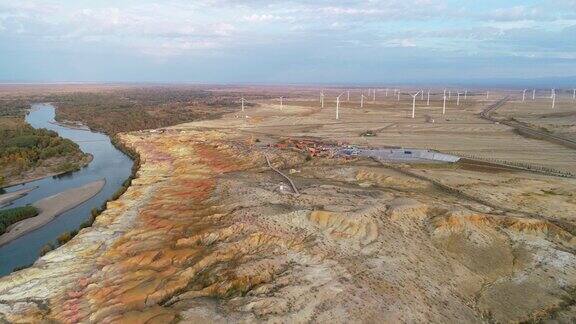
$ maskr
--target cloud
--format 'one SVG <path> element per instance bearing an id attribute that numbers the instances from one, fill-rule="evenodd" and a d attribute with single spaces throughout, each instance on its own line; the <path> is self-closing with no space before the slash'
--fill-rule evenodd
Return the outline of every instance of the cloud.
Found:
<path id="1" fill-rule="evenodd" d="M 251 14 L 253 15 L 244 16 L 243 19 L 244 20 L 248 22 L 258 23 L 267 22 L 290 21 L 295 21 L 294 17 L 290 16 L 283 16 L 272 14 Z"/>
<path id="2" fill-rule="evenodd" d="M 296 0 L 168 0 L 110 1 L 34 0 L 0 1 L 0 40 L 5 44 L 25 43 L 27 47 L 40 52 L 48 48 L 66 51 L 87 51 L 96 48 L 103 53 L 118 53 L 167 61 L 190 57 L 199 58 L 229 57 L 263 53 L 279 48 L 289 55 L 287 59 L 301 61 L 317 58 L 358 58 L 358 51 L 365 51 L 366 59 L 377 60 L 391 52 L 434 54 L 443 57 L 533 57 L 568 58 L 576 56 L 573 39 L 576 23 L 576 1 L 569 0 L 527 0 L 521 5 L 510 5 L 504 2 L 488 2 L 441 0 L 320 0 L 316 1 Z"/>
<path id="3" fill-rule="evenodd" d="M 485 15 L 485 19 L 489 20 L 500 21 L 524 21 L 528 20 L 535 21 L 539 21 L 554 20 L 555 18 L 540 8 L 536 7 L 518 6 L 503 8 L 494 9 Z"/>

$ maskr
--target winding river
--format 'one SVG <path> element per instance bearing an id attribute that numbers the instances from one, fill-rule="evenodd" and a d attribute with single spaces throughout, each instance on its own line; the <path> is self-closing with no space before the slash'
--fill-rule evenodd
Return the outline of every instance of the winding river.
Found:
<path id="1" fill-rule="evenodd" d="M 87 130 L 67 128 L 54 123 L 55 107 L 50 104 L 34 104 L 26 119 L 29 124 L 36 128 L 45 128 L 55 131 L 62 137 L 67 138 L 77 143 L 82 151 L 93 155 L 93 161 L 86 167 L 76 172 L 62 176 L 48 177 L 21 185 L 4 188 L 8 192 L 38 186 L 26 196 L 14 201 L 11 205 L 3 208 L 9 208 L 26 205 L 66 190 L 84 185 L 97 180 L 106 179 L 106 183 L 102 191 L 84 203 L 62 214 L 50 223 L 7 244 L 0 247 L 0 276 L 10 273 L 16 267 L 32 264 L 39 256 L 40 249 L 49 242 L 55 242 L 58 236 L 64 232 L 76 229 L 89 218 L 91 209 L 99 207 L 119 189 L 123 183 L 130 175 L 133 162 L 130 158 L 113 146 L 109 137 L 103 134 Z"/>

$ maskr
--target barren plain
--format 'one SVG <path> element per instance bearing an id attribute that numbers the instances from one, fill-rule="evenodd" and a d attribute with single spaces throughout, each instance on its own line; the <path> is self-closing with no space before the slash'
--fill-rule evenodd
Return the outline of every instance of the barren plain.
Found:
<path id="1" fill-rule="evenodd" d="M 322 110 L 317 100 L 295 98 L 281 105 L 269 100 L 215 120 L 183 124 L 159 130 L 119 134 L 121 141 L 141 154 L 141 167 L 127 192 L 109 205 L 90 228 L 86 228 L 65 245 L 45 255 L 32 266 L 0 279 L 0 322 L 123 322 L 146 323 L 196 322 L 410 322 L 463 323 L 543 321 L 572 323 L 576 317 L 576 179 L 517 170 L 474 167 L 457 164 L 393 164 L 367 159 L 319 155 L 311 156 L 309 151 L 275 146 L 282 139 L 291 138 L 374 147 L 395 146 L 430 149 L 542 166 L 568 172 L 576 172 L 576 151 L 556 144 L 520 136 L 507 126 L 480 119 L 478 113 L 492 102 L 474 95 L 457 108 L 452 100 L 444 117 L 439 99 L 434 97 L 429 108 L 419 100 L 415 119 L 410 119 L 411 103 L 405 98 L 401 101 L 381 97 L 359 109 L 357 101 L 342 103 L 339 120 L 334 119 L 334 102 L 328 100 Z M 266 158 L 294 181 L 299 193 L 292 193 L 284 179 L 269 168 Z M 359 136 L 368 129 L 376 134 L 372 137 Z M 574 104 L 564 103 L 563 109 L 575 111 Z M 494 100 L 505 94 L 493 94 Z"/>

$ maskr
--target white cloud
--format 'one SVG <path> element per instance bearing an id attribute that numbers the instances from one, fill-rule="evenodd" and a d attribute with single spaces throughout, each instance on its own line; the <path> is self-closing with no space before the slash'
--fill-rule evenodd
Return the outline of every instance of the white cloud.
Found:
<path id="1" fill-rule="evenodd" d="M 180 0 L 152 3 L 147 1 L 129 2 L 115 1 L 112 5 L 76 3 L 66 5 L 56 0 L 33 0 L 7 1 L 0 0 L 0 36 L 18 37 L 22 34 L 36 41 L 69 43 L 88 42 L 158 56 L 171 56 L 243 46 L 275 46 L 282 41 L 315 44 L 322 42 L 328 46 L 350 46 L 354 42 L 368 46 L 414 47 L 465 51 L 471 48 L 482 50 L 482 43 L 498 39 L 515 30 L 560 30 L 575 23 L 574 19 L 567 18 L 551 7 L 543 8 L 533 4 L 476 11 L 474 5 L 455 7 L 445 0 L 376 0 L 314 1 L 294 0 L 290 1 L 232 0 L 200 0 L 192 2 Z M 526 41 L 520 37 L 509 44 L 494 44 L 504 50 L 512 52 Z M 574 6 L 573 0 L 556 0 L 569 2 L 565 6 Z M 533 52 L 537 50 L 538 43 L 532 45 Z M 460 44 L 462 39 L 468 40 L 466 44 Z M 447 23 L 457 27 L 445 27 Z"/>
<path id="2" fill-rule="evenodd" d="M 248 22 L 259 23 L 263 22 L 284 21 L 289 21 L 294 20 L 293 17 L 289 16 L 287 17 L 278 15 L 270 14 L 251 14 L 253 15 L 244 16 L 243 19 L 244 20 Z"/>
<path id="3" fill-rule="evenodd" d="M 498 21 L 522 21 L 535 20 L 539 21 L 546 20 L 550 20 L 555 19 L 539 8 L 535 7 L 519 6 L 513 6 L 515 7 L 501 8 L 495 9 L 489 12 L 485 17 L 486 19 Z"/>

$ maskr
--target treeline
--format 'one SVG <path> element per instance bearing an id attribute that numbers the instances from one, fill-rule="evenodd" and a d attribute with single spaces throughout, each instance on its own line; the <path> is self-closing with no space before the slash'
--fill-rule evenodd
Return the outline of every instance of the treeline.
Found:
<path id="1" fill-rule="evenodd" d="M 10 209 L 0 210 L 0 235 L 4 234 L 9 226 L 14 224 L 22 220 L 33 217 L 38 215 L 38 211 L 35 207 L 28 205 L 28 206 L 12 208 Z"/>
<path id="2" fill-rule="evenodd" d="M 44 129 L 36 129 L 27 124 L 22 119 L 12 120 L 9 128 L 4 124 L 0 123 L 0 179 L 18 175 L 40 165 L 44 161 L 56 157 L 67 157 L 67 160 L 60 165 L 53 165 L 54 171 L 62 172 L 69 168 L 73 168 L 77 165 L 71 161 L 78 162 L 83 158 L 83 154 L 77 144 L 70 140 L 59 137 L 56 132 Z"/>
<path id="3" fill-rule="evenodd" d="M 21 98 L 0 98 L 0 117 L 12 116 L 15 117 L 21 117 L 25 116 L 26 112 L 30 108 L 30 104 L 28 100 Z"/>
<path id="4" fill-rule="evenodd" d="M 195 89 L 165 88 L 150 88 L 129 89 L 95 93 L 77 93 L 56 95 L 46 98 L 57 105 L 56 116 L 57 121 L 81 121 L 93 130 L 97 130 L 112 135 L 121 132 L 160 128 L 186 122 L 218 117 L 222 114 L 230 111 L 239 105 L 237 95 L 215 95 L 207 91 Z"/>

